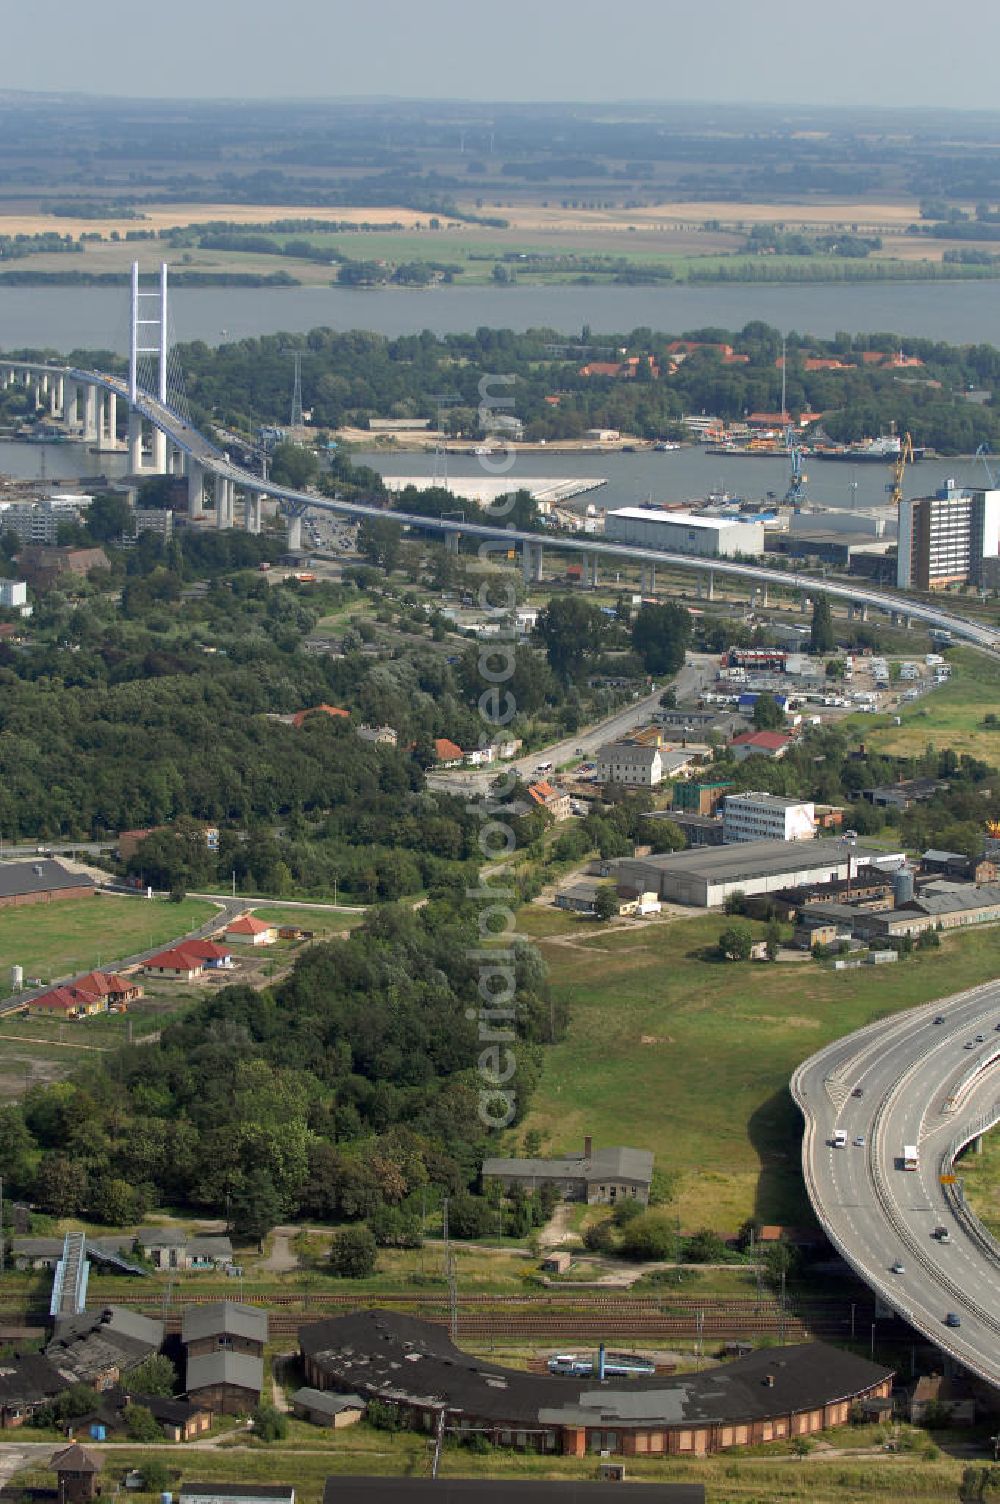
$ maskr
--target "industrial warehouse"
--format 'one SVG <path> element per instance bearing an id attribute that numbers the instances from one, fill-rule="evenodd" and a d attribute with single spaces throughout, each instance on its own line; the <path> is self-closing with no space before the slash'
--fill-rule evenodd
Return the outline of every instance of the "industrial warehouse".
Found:
<path id="1" fill-rule="evenodd" d="M 848 879 L 876 863 L 887 871 L 902 865 L 905 856 L 832 839 L 792 840 L 750 840 L 720 847 L 699 847 L 673 853 L 619 861 L 615 874 L 619 891 L 652 892 L 661 899 L 703 908 L 721 906 L 730 895 L 738 892 L 748 896 L 776 892 L 793 885 L 837 882 Z"/>
<path id="2" fill-rule="evenodd" d="M 632 544 L 647 548 L 712 557 L 759 557 L 764 551 L 764 524 L 680 511 L 630 507 L 607 512 L 605 522 L 605 535 L 608 541 Z"/>
<path id="3" fill-rule="evenodd" d="M 394 1312 L 369 1310 L 311 1323 L 298 1330 L 307 1383 L 316 1388 L 353 1393 L 394 1406 L 428 1432 L 435 1430 L 443 1413 L 446 1425 L 461 1435 L 479 1433 L 498 1445 L 553 1454 L 704 1455 L 732 1447 L 806 1435 L 848 1422 L 854 1405 L 890 1396 L 894 1372 L 864 1358 L 819 1342 L 758 1350 L 725 1365 L 701 1372 L 613 1381 L 537 1375 L 505 1369 L 460 1351 L 440 1326 Z"/>

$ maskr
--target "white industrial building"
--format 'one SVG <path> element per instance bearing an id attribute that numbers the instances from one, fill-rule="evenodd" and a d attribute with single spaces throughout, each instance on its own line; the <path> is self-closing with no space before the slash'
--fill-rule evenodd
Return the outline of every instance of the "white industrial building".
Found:
<path id="1" fill-rule="evenodd" d="M 641 547 L 708 557 L 759 557 L 764 551 L 764 525 L 760 522 L 745 522 L 727 518 L 699 515 L 688 512 L 634 507 L 608 511 L 605 522 L 605 536 L 610 541 L 637 545 Z"/>
<path id="2" fill-rule="evenodd" d="M 765 792 L 746 792 L 725 797 L 723 812 L 723 842 L 746 842 L 764 840 L 797 841 L 814 839 L 816 833 L 814 804 L 773 795 Z"/>
<path id="3" fill-rule="evenodd" d="M 622 860 L 617 866 L 618 891 L 653 892 L 660 899 L 703 908 L 721 906 L 729 896 L 739 892 L 747 896 L 776 892 L 789 887 L 846 880 L 872 865 L 888 872 L 905 863 L 904 853 L 882 851 L 833 839 L 816 839 L 811 842 L 768 840 L 713 847 L 704 846 L 667 854 Z"/>

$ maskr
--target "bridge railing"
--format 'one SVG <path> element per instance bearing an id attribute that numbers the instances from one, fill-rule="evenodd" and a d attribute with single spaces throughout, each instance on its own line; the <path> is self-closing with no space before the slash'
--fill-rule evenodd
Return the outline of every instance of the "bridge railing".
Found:
<path id="1" fill-rule="evenodd" d="M 998 1101 L 961 1129 L 953 1138 L 942 1155 L 939 1166 L 943 1193 L 951 1210 L 967 1234 L 996 1265 L 1000 1268 L 1000 1243 L 986 1227 L 968 1204 L 960 1181 L 950 1179 L 954 1174 L 955 1159 L 968 1144 L 1000 1122 L 1000 1101 Z"/>

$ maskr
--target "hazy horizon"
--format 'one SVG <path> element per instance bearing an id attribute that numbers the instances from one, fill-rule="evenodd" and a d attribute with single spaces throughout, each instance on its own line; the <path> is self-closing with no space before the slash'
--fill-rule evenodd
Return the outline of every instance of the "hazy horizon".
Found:
<path id="1" fill-rule="evenodd" d="M 717 104 L 754 106 L 943 109 L 995 112 L 998 107 L 992 60 L 1000 42 L 1000 10 L 985 0 L 971 0 L 947 15 L 925 4 L 922 13 L 908 0 L 843 0 L 835 14 L 808 22 L 790 0 L 716 0 L 709 17 L 676 0 L 631 0 L 624 24 L 609 23 L 607 7 L 592 0 L 551 0 L 544 8 L 525 0 L 510 0 L 490 12 L 451 0 L 426 0 L 420 8 L 394 0 L 364 11 L 335 0 L 288 0 L 279 10 L 265 0 L 175 0 L 167 11 L 146 13 L 141 32 L 96 25 L 94 11 L 66 0 L 51 0 L 45 8 L 12 10 L 5 18 L 0 90 L 159 100 L 317 101 L 384 98 L 388 102 Z"/>

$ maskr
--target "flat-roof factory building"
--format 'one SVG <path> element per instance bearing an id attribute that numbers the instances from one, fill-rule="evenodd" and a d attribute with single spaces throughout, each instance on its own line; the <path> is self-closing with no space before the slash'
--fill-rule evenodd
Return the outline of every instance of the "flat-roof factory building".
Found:
<path id="1" fill-rule="evenodd" d="M 607 512 L 605 522 L 605 535 L 608 540 L 668 551 L 710 557 L 758 557 L 764 551 L 764 528 L 761 522 L 744 522 L 726 518 L 698 515 L 689 512 L 627 507 Z"/>
<path id="2" fill-rule="evenodd" d="M 779 891 L 788 887 L 842 880 L 853 877 L 876 861 L 888 870 L 903 863 L 903 852 L 891 853 L 831 839 L 804 841 L 771 839 L 688 850 L 621 861 L 617 871 L 618 887 L 653 892 L 661 899 L 703 908 L 721 906 L 732 893 L 741 892 L 748 896 Z"/>

